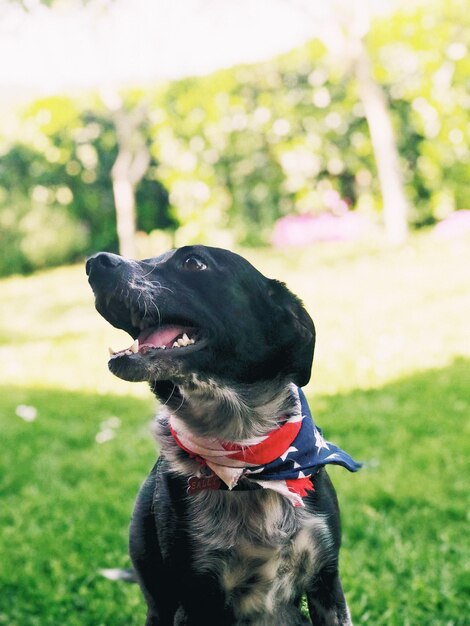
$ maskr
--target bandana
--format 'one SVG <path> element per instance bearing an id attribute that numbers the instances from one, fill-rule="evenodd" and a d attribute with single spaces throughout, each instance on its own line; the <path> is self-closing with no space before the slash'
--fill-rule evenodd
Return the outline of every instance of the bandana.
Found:
<path id="1" fill-rule="evenodd" d="M 177 444 L 206 469 L 206 477 L 201 479 L 193 477 L 188 480 L 189 487 L 188 494 L 203 489 L 220 489 L 220 479 L 230 490 L 236 487 L 241 477 L 249 479 L 262 488 L 275 490 L 283 495 L 296 507 L 304 506 L 302 498 L 306 496 L 308 491 L 314 489 L 311 477 L 327 464 L 338 464 L 355 473 L 362 465 L 355 461 L 343 450 L 323 438 L 322 431 L 314 424 L 305 395 L 300 388 L 294 387 L 298 397 L 299 411 L 296 415 L 280 421 L 280 425 L 265 436 L 238 442 L 225 442 L 217 439 L 201 438 L 190 432 L 181 420 L 171 414 L 169 421 L 170 430 Z M 199 487 L 195 489 L 195 482 L 200 480 Z"/>

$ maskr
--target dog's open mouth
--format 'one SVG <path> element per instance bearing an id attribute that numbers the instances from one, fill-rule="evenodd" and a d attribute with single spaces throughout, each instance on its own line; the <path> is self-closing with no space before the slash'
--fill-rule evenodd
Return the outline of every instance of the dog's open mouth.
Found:
<path id="1" fill-rule="evenodd" d="M 151 351 L 173 350 L 193 346 L 197 343 L 200 334 L 198 329 L 191 327 L 184 327 L 173 325 L 164 325 L 159 327 L 154 327 L 148 328 L 141 332 L 138 337 L 129 348 L 119 351 L 115 351 L 109 348 L 110 355 L 112 358 L 125 355 L 140 354 L 145 354 Z"/>
<path id="2" fill-rule="evenodd" d="M 181 326 L 170 324 L 165 324 L 158 327 L 150 327 L 142 331 L 129 348 L 119 351 L 115 351 L 109 347 L 109 351 L 111 359 L 139 354 L 142 355 L 159 352 L 163 355 L 163 351 L 172 352 L 177 350 L 182 353 L 197 347 L 202 347 L 201 336 L 200 330 L 194 327 L 188 326 Z"/>

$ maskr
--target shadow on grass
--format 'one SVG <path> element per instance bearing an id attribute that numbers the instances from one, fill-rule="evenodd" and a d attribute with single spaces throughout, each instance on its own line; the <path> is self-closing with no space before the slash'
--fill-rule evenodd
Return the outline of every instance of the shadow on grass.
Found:
<path id="1" fill-rule="evenodd" d="M 153 464 L 156 454 L 149 427 L 154 409 L 153 401 L 109 395 L 104 396 L 53 389 L 10 388 L 0 389 L 0 427 L 2 434 L 2 453 L 0 459 L 0 554 L 0 623 L 10 626 L 87 625 L 142 624 L 143 605 L 137 586 L 111 584 L 99 576 L 98 569 L 104 567 L 129 567 L 127 552 L 127 530 L 134 499 L 140 484 Z M 28 423 L 16 415 L 18 404 L 36 407 L 38 418 Z"/>
<path id="2" fill-rule="evenodd" d="M 97 574 L 99 567 L 128 567 L 127 536 L 129 519 L 137 489 L 155 460 L 155 447 L 148 430 L 154 404 L 134 398 L 95 395 L 52 389 L 0 388 L 0 424 L 3 446 L 0 462 L 0 484 L 2 504 L 0 511 L 0 624 L 11 626 L 112 626 L 143 624 L 144 606 L 137 587 L 106 581 Z M 356 476 L 336 467 L 329 471 L 337 488 L 343 512 L 344 542 L 342 557 L 342 577 L 356 623 L 391 626 L 465 623 L 464 535 L 466 528 L 465 484 L 468 473 L 464 425 L 470 409 L 469 362 L 460 359 L 445 369 L 422 372 L 379 389 L 334 396 L 318 396 L 311 404 L 315 418 L 330 439 L 367 464 Z M 14 413 L 20 404 L 34 406 L 39 413 L 34 421 L 26 422 Z"/>

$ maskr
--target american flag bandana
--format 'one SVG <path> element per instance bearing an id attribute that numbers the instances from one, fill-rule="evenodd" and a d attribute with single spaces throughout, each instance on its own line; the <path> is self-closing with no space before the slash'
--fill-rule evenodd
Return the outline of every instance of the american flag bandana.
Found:
<path id="1" fill-rule="evenodd" d="M 280 425 L 265 436 L 238 442 L 225 442 L 217 439 L 199 438 L 189 431 L 181 420 L 172 415 L 169 419 L 170 430 L 176 443 L 207 470 L 215 475 L 215 480 L 203 482 L 203 488 L 217 489 L 221 479 L 230 491 L 236 486 L 241 477 L 247 478 L 256 483 L 262 488 L 275 490 L 283 495 L 296 507 L 304 506 L 302 498 L 306 496 L 308 491 L 314 489 L 311 477 L 327 464 L 338 464 L 353 472 L 357 471 L 362 465 L 355 461 L 343 450 L 323 438 L 322 431 L 314 424 L 305 395 L 300 388 L 295 387 L 299 410 L 291 417 L 280 422 Z"/>

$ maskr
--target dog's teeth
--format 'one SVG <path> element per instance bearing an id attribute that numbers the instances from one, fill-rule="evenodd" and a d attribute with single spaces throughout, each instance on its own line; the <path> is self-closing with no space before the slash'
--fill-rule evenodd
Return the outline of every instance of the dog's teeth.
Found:
<path id="1" fill-rule="evenodd" d="M 173 344 L 173 348 L 177 348 L 180 347 L 180 346 L 176 340 Z"/>
<path id="2" fill-rule="evenodd" d="M 130 348 L 129 348 L 132 353 L 138 353 L 139 347 L 139 343 L 137 338 L 135 341 Z"/>
<path id="3" fill-rule="evenodd" d="M 195 341 L 192 337 L 189 341 L 190 344 L 194 344 L 195 342 Z"/>
<path id="4" fill-rule="evenodd" d="M 182 338 L 181 338 L 177 340 L 178 345 L 181 347 L 187 346 L 186 345 L 186 341 Z"/>
<path id="5" fill-rule="evenodd" d="M 130 349 L 126 349 L 128 350 L 125 350 L 124 354 L 127 355 L 132 355 L 133 353 Z"/>
<path id="6" fill-rule="evenodd" d="M 167 346 L 163 345 L 159 347 L 161 348 L 160 349 L 164 350 L 167 348 L 165 347 Z"/>
<path id="7" fill-rule="evenodd" d="M 115 355 L 115 351 L 110 347 L 108 347 L 108 351 L 110 356 L 114 356 Z"/>
<path id="8" fill-rule="evenodd" d="M 183 334 L 183 339 L 185 343 L 185 345 L 189 345 L 191 342 L 191 341 L 186 333 Z"/>

